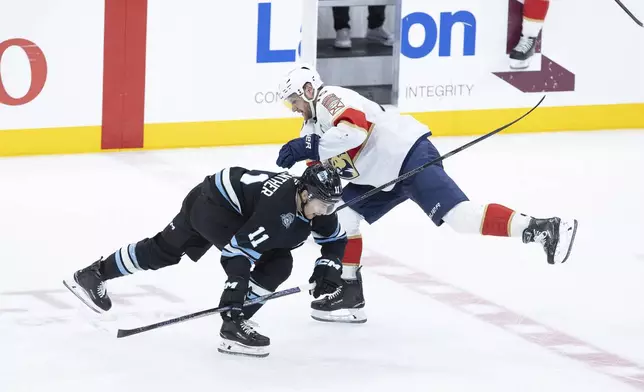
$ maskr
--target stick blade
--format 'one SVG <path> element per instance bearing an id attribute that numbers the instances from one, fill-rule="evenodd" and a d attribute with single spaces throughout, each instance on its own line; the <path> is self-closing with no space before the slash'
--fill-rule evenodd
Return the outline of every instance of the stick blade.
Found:
<path id="1" fill-rule="evenodd" d="M 135 332 L 134 331 L 136 330 L 128 330 L 118 329 L 117 334 L 117 338 L 121 338 L 129 336 L 137 332 Z"/>

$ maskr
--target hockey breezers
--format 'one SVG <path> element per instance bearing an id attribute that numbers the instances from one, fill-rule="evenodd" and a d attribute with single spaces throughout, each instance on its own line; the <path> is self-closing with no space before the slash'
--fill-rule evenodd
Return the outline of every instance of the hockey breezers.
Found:
<path id="1" fill-rule="evenodd" d="M 509 123 L 474 140 L 453 150 L 414 169 L 386 183 L 350 200 L 336 208 L 336 212 L 355 203 L 363 200 L 375 194 L 388 187 L 404 180 L 420 172 L 430 166 L 440 162 L 451 156 L 468 148 L 496 134 L 513 125 L 527 116 L 537 108 L 545 100 L 545 94 L 536 105 L 520 117 Z"/>
<path id="2" fill-rule="evenodd" d="M 231 309 L 231 306 L 225 306 L 205 310 L 182 316 L 153 324 L 132 329 L 118 329 L 117 334 L 117 338 L 122 338 L 159 328 L 195 319 L 200 318 L 227 311 Z M 244 302 L 243 306 L 248 306 L 262 302 L 306 291 L 313 289 L 314 284 L 307 284 L 279 291 L 252 299 Z"/>

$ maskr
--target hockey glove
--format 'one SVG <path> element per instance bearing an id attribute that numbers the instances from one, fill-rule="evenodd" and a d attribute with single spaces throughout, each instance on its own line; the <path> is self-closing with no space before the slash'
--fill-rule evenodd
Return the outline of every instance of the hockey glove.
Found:
<path id="1" fill-rule="evenodd" d="M 225 284 L 223 292 L 220 301 L 219 306 L 232 306 L 231 310 L 221 313 L 223 320 L 232 320 L 240 318 L 243 315 L 242 308 L 248 292 L 249 284 L 248 279 L 240 276 L 230 276 Z"/>
<path id="2" fill-rule="evenodd" d="M 279 152 L 279 153 L 276 163 L 279 167 L 286 168 L 291 168 L 296 162 L 308 159 L 318 161 L 319 159 L 318 146 L 320 137 L 314 133 L 303 137 L 294 139 L 283 145 Z"/>
<path id="3" fill-rule="evenodd" d="M 341 276 L 342 274 L 342 263 L 338 260 L 333 260 L 325 258 L 318 258 L 316 261 L 313 273 L 308 283 L 316 283 L 312 293 L 315 299 L 322 295 L 334 293 L 343 283 Z"/>

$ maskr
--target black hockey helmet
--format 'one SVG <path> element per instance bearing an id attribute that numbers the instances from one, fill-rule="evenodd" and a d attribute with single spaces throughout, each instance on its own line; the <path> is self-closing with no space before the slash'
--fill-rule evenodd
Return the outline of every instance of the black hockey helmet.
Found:
<path id="1" fill-rule="evenodd" d="M 309 194 L 309 198 L 315 198 L 320 200 L 327 204 L 334 204 L 341 200 L 342 193 L 343 189 L 340 177 L 335 168 L 328 164 L 322 163 L 317 163 L 307 167 L 299 180 L 299 187 L 298 191 L 306 190 Z"/>

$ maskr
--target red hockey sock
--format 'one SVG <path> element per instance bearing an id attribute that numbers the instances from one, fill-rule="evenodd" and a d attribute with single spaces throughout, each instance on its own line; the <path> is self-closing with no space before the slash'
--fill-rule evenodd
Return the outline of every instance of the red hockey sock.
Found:
<path id="1" fill-rule="evenodd" d="M 343 269 L 342 278 L 347 279 L 356 279 L 356 273 L 357 269 L 360 265 L 363 245 L 362 237 L 360 236 L 351 237 L 349 238 L 345 249 L 345 253 L 342 261 L 343 265 Z"/>
<path id="2" fill-rule="evenodd" d="M 549 0 L 525 0 L 523 11 L 522 35 L 528 37 L 536 37 L 540 34 L 549 6 Z"/>
<path id="3" fill-rule="evenodd" d="M 529 19 L 535 21 L 543 22 L 545 20 L 550 4 L 549 0 L 525 0 L 523 11 L 524 18 Z"/>
<path id="4" fill-rule="evenodd" d="M 495 236 L 503 236 L 505 237 L 510 236 L 510 223 L 515 211 L 499 204 L 488 204 L 485 210 L 481 230 L 481 234 Z"/>
<path id="5" fill-rule="evenodd" d="M 521 237 L 524 231 L 529 225 L 532 217 L 522 213 L 519 213 L 507 207 L 497 204 L 488 204 L 485 208 L 481 229 L 481 234 L 485 235 L 507 237 Z"/>

